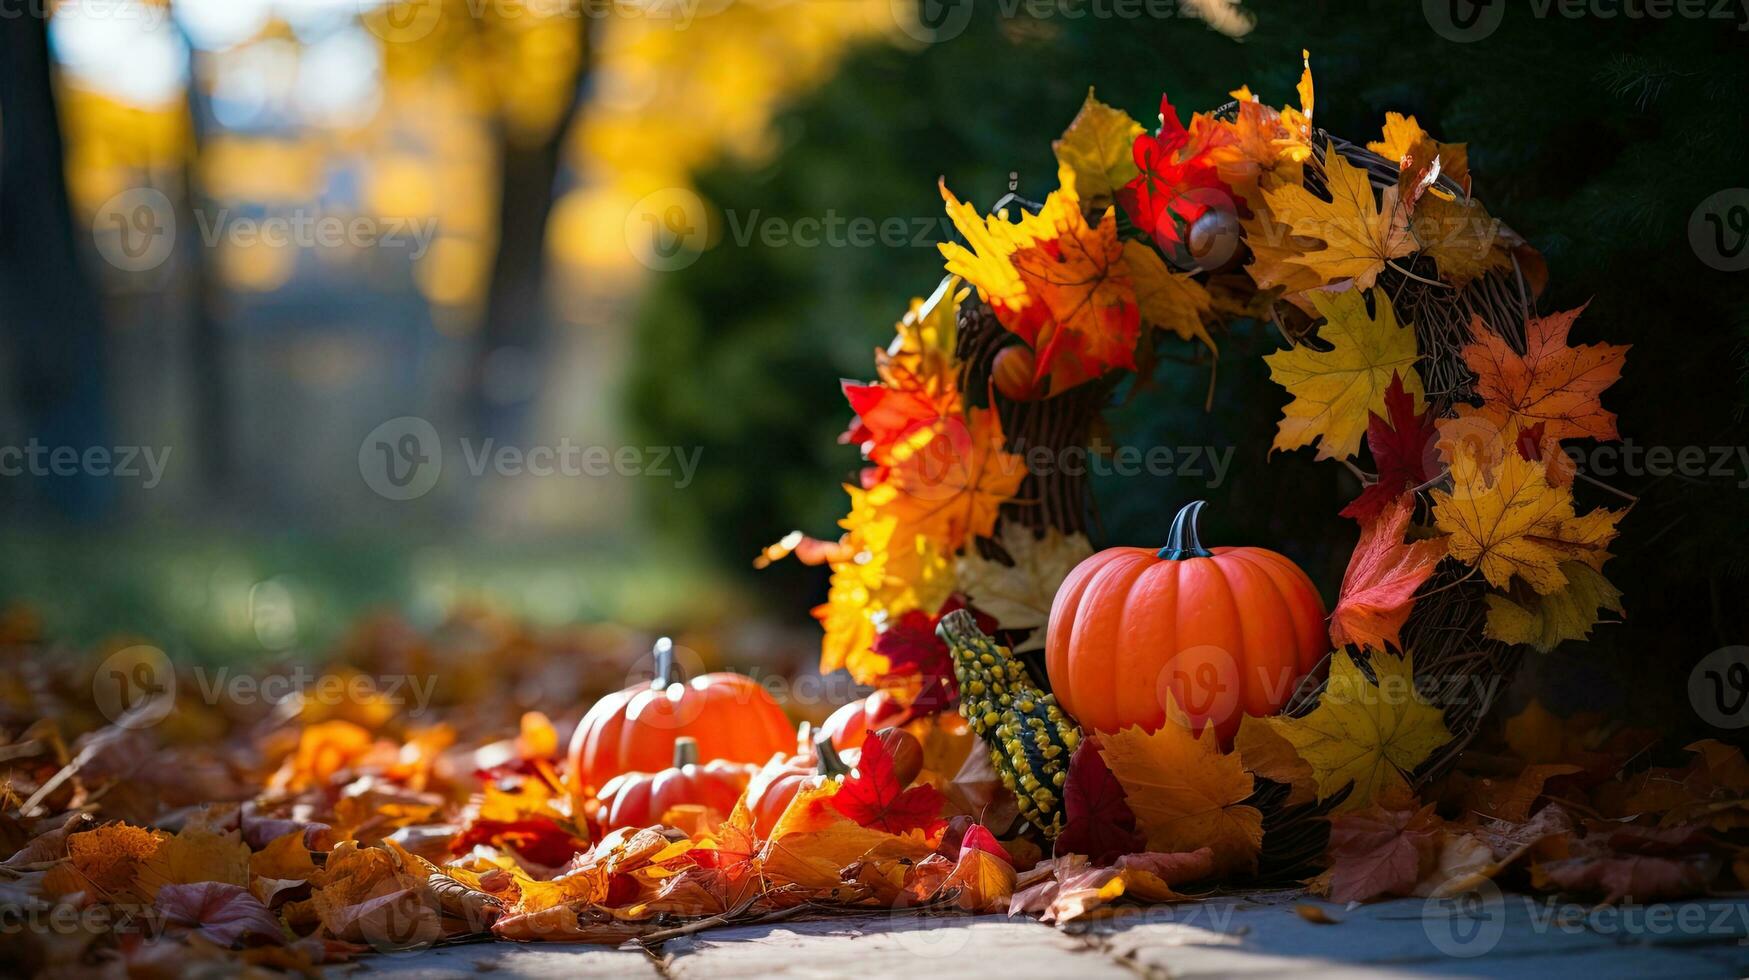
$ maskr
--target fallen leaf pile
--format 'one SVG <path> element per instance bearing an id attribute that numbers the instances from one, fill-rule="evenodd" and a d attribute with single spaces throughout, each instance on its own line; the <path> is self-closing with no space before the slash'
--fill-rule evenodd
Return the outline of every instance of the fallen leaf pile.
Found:
<path id="1" fill-rule="evenodd" d="M 1299 718 L 1248 719 L 1232 749 L 1185 726 L 1181 711 L 1156 732 L 1129 729 L 1084 740 L 1068 767 L 1065 828 L 1053 842 L 1019 820 L 1012 794 L 991 782 L 987 755 L 951 711 L 906 722 L 921 757 L 901 765 L 879 733 L 866 733 L 848 776 L 807 779 L 769 827 L 757 827 L 747 794 L 727 814 L 698 804 L 674 807 L 652 826 L 603 829 L 597 802 L 571 784 L 560 749 L 566 733 L 541 713 L 482 723 L 476 703 L 446 705 L 420 726 L 376 696 L 326 704 L 296 697 L 251 720 L 179 706 L 164 714 L 146 697 L 105 725 L 90 690 L 93 661 L 32 643 L 10 646 L 35 682 L 4 702 L 0 891 L 27 923 L 66 915 L 75 928 L 10 930 L 0 942 L 6 961 L 74 973 L 231 958 L 268 970 L 299 972 L 376 952 L 479 939 L 653 944 L 717 925 L 872 910 L 1030 915 L 1061 925 L 1121 913 L 1123 905 L 1189 901 L 1252 879 L 1266 832 L 1255 794 L 1276 782 L 1328 807 L 1328 869 L 1308 886 L 1339 901 L 1457 894 L 1488 879 L 1611 902 L 1667 899 L 1749 882 L 1749 765 L 1736 747 L 1700 741 L 1666 765 L 1637 765 L 1653 739 L 1591 717 L 1558 718 L 1535 704 L 1507 721 L 1486 750 L 1416 799 L 1403 778 L 1448 738 L 1438 714 L 1412 692 L 1408 661 L 1375 654 L 1367 671 L 1343 653 L 1317 710 Z M 345 648 L 371 662 L 414 635 L 378 626 Z M 764 768 L 773 776 L 808 760 L 778 756 Z"/>

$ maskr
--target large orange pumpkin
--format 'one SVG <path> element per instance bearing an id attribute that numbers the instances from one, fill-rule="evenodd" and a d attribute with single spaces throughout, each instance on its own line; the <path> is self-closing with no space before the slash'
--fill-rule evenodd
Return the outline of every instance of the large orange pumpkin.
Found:
<path id="1" fill-rule="evenodd" d="M 1196 521 L 1204 502 L 1198 500 L 1178 512 L 1165 548 L 1116 547 L 1092 555 L 1069 573 L 1056 594 L 1046 630 L 1046 669 L 1059 704 L 1085 728 L 1106 732 L 1137 725 L 1151 730 L 1164 723 L 1166 701 L 1174 698 L 1197 726 L 1212 721 L 1224 743 L 1232 739 L 1244 714 L 1274 715 L 1328 650 L 1324 604 L 1306 573 L 1281 554 L 1258 547 L 1202 547 Z"/>
<path id="2" fill-rule="evenodd" d="M 677 738 L 692 737 L 702 759 L 761 764 L 776 754 L 792 751 L 796 733 L 782 710 L 756 681 L 743 675 L 725 672 L 708 673 L 684 682 L 678 678 L 671 641 L 664 637 L 655 644 L 656 674 L 649 685 L 635 685 L 599 700 L 582 719 L 573 735 L 569 752 L 570 772 L 579 792 L 598 787 L 624 772 L 656 772 L 669 766 Z"/>
<path id="3" fill-rule="evenodd" d="M 608 780 L 598 794 L 601 805 L 599 816 L 603 829 L 610 830 L 622 827 L 644 827 L 659 823 L 665 813 L 680 805 L 700 805 L 714 811 L 719 819 L 731 813 L 757 766 L 720 760 L 699 764 L 697 744 L 690 736 L 675 739 L 672 766 L 658 772 L 627 772 Z"/>

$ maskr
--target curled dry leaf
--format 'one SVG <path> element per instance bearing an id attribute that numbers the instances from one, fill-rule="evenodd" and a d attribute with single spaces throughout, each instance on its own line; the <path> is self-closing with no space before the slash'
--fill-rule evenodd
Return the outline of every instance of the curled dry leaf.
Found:
<path id="1" fill-rule="evenodd" d="M 245 888 L 234 884 L 208 881 L 190 884 L 169 883 L 159 888 L 153 905 L 164 918 L 169 934 L 192 934 L 223 947 L 232 947 L 247 943 L 283 943 L 286 937 L 277 917 Z"/>

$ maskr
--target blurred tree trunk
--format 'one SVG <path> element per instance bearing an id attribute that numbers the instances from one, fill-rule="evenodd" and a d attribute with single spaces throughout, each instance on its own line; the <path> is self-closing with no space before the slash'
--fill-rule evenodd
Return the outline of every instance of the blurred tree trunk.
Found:
<path id="1" fill-rule="evenodd" d="M 515 139 L 506 126 L 499 134 L 500 206 L 498 244 L 487 292 L 485 316 L 473 362 L 471 419 L 480 435 L 514 435 L 531 402 L 530 397 L 497 398 L 487 383 L 488 360 L 500 352 L 533 370 L 546 339 L 550 316 L 546 295 L 546 236 L 566 142 L 578 113 L 592 55 L 590 30 L 595 17 L 577 16 L 582 52 L 565 106 L 546 138 L 531 144 Z"/>
<path id="2" fill-rule="evenodd" d="M 183 192 L 178 219 L 179 226 L 187 229 L 182 255 L 189 322 L 188 353 L 192 370 L 193 401 L 190 428 L 200 447 L 197 458 L 207 499 L 224 500 L 232 471 L 232 447 L 225 350 L 226 340 L 218 313 L 219 292 L 211 272 L 210 249 L 201 234 L 200 210 L 208 205 L 198 170 L 211 126 L 211 111 L 201 81 L 200 52 L 179 18 L 175 22 L 186 50 L 187 91 L 186 102 L 191 137 L 188 154 L 183 165 Z"/>
<path id="3" fill-rule="evenodd" d="M 37 15 L 0 17 L 0 318 L 13 341 L 12 388 L 27 429 L 21 436 L 47 447 L 72 446 L 80 450 L 108 444 L 104 343 L 101 309 L 74 226 L 65 178 L 63 140 L 56 109 L 46 18 Z M 104 479 L 85 474 L 55 478 L 47 497 L 69 516 L 90 517 L 102 512 L 112 495 Z"/>

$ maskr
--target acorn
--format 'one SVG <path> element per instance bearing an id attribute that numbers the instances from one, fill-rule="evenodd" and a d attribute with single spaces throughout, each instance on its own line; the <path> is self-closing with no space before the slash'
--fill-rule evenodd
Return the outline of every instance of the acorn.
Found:
<path id="1" fill-rule="evenodd" d="M 1242 231 L 1238 217 L 1229 207 L 1211 207 L 1193 222 L 1186 236 L 1186 243 L 1191 257 L 1200 271 L 1216 272 L 1225 270 L 1235 264 L 1241 252 Z"/>

